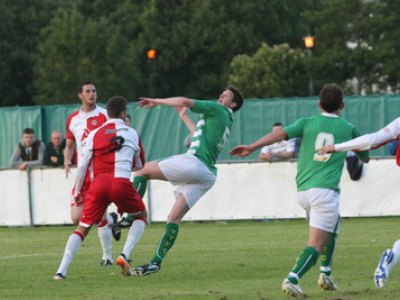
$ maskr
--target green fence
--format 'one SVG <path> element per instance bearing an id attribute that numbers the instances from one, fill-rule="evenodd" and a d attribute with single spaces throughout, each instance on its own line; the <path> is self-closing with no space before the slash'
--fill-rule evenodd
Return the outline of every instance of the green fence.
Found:
<path id="1" fill-rule="evenodd" d="M 319 113 L 318 104 L 318 98 L 264 99 L 252 99 L 246 100 L 244 106 L 235 116 L 234 126 L 229 141 L 221 155 L 219 160 L 230 160 L 235 159 L 226 154 L 228 150 L 237 144 L 248 143 L 260 137 L 269 131 L 274 122 L 279 121 L 287 125 L 300 117 Z M 65 133 L 65 123 L 68 115 L 73 111 L 79 108 L 79 104 L 73 105 L 58 105 L 23 107 L 0 107 L 0 167 L 5 168 L 9 167 L 12 152 L 21 137 L 22 130 L 27 127 L 33 127 L 37 137 L 47 144 L 52 130 L 59 130 Z M 174 108 L 160 106 L 150 110 L 139 108 L 136 103 L 132 102 L 129 108 L 129 112 L 132 117 L 132 124 L 141 134 L 146 154 L 146 159 L 151 160 L 179 153 L 185 151 L 183 141 L 188 132 Z M 400 115 L 400 95 L 387 95 L 383 96 L 345 97 L 346 106 L 343 112 L 342 116 L 354 124 L 362 134 L 377 130 L 396 118 Z M 386 147 L 372 151 L 374 156 L 383 156 L 387 155 Z M 259 153 L 254 153 L 247 159 L 256 159 Z M 190 114 L 193 120 L 197 120 L 197 114 Z"/>

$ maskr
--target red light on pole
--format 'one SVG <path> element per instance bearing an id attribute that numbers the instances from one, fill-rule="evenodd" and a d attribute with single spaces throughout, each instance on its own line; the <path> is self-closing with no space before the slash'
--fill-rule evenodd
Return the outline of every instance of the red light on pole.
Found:
<path id="1" fill-rule="evenodd" d="M 151 60 L 156 58 L 157 56 L 157 50 L 155 49 L 150 49 L 146 51 L 146 53 L 147 59 Z"/>

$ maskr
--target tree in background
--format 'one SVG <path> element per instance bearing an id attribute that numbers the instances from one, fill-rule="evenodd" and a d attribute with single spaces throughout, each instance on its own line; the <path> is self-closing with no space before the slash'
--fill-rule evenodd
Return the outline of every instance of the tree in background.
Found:
<path id="1" fill-rule="evenodd" d="M 41 104 L 71 103 L 76 102 L 78 85 L 85 81 L 95 82 L 99 90 L 100 101 L 104 101 L 116 93 L 125 94 L 130 91 L 130 85 L 135 74 L 134 59 L 130 54 L 130 45 L 125 38 L 113 30 L 113 24 L 110 24 L 110 20 L 104 17 L 94 20 L 85 16 L 78 11 L 77 6 L 73 5 L 68 9 L 60 10 L 48 26 L 41 33 L 42 40 L 39 44 L 35 68 L 35 81 L 38 93 L 35 97 L 36 103 Z"/>
<path id="2" fill-rule="evenodd" d="M 263 43 L 254 56 L 242 55 L 235 57 L 232 62 L 231 67 L 232 71 L 229 77 L 229 82 L 235 85 L 240 86 L 244 95 L 248 98 L 292 97 L 293 95 L 304 96 L 308 95 L 308 73 L 305 65 L 307 61 L 303 50 L 290 48 L 287 44 L 277 45 L 271 47 Z"/>
<path id="3" fill-rule="evenodd" d="M 383 1 L 375 1 L 374 6 L 375 6 L 374 13 L 370 15 L 371 24 L 369 29 L 374 37 L 376 37 L 371 45 L 376 59 L 376 69 L 379 79 L 377 83 L 379 91 L 386 91 L 388 90 L 396 93 L 400 93 L 400 61 L 399 57 L 400 49 L 400 27 L 395 24 L 400 24 L 400 2 L 393 0 L 387 0 Z"/>
<path id="4" fill-rule="evenodd" d="M 19 105 L 30 105 L 34 104 L 33 98 L 36 91 L 34 87 L 34 73 L 33 69 L 34 61 L 38 39 L 38 34 L 41 28 L 45 27 L 51 19 L 56 8 L 61 8 L 69 1 L 59 0 L 32 0 L 28 1 L 20 0 L 2 0 L 0 3 L 0 17 L 1 21 L 0 34 L 0 105 L 4 106 Z"/>
<path id="5" fill-rule="evenodd" d="M 288 1 L 253 1 L 249 3 L 236 0 L 228 1 L 199 0 L 187 1 L 121 1 L 117 4 L 103 0 L 95 0 L 92 5 L 85 1 L 78 1 L 77 4 L 58 12 L 48 27 L 42 31 L 38 50 L 35 80 L 38 92 L 35 98 L 38 103 L 67 103 L 75 100 L 75 88 L 83 78 L 93 80 L 99 88 L 99 98 L 104 99 L 117 91 L 132 99 L 140 95 L 153 96 L 164 96 L 181 94 L 196 98 L 203 98 L 213 97 L 228 81 L 230 63 L 235 55 L 254 52 L 262 41 L 288 41 L 293 44 L 298 43 L 299 22 L 294 22 L 301 15 L 299 5 L 290 6 Z M 157 58 L 150 60 L 146 59 L 145 53 L 148 48 L 157 49 Z"/>
<path id="6" fill-rule="evenodd" d="M 382 92 L 386 92 L 388 88 L 398 85 L 399 76 L 391 72 L 392 66 L 398 67 L 400 63 L 399 59 L 394 55 L 395 49 L 400 49 L 400 44 L 398 40 L 400 33 L 396 22 L 400 21 L 398 15 L 400 3 L 392 0 L 371 1 L 355 0 L 351 1 L 341 0 L 315 1 L 314 9 L 306 12 L 304 16 L 308 21 L 313 29 L 316 42 L 314 54 L 315 71 L 318 75 L 319 82 L 316 83 L 320 86 L 325 82 L 336 82 L 345 87 L 348 94 L 366 94 Z M 389 78 L 395 79 L 390 83 Z"/>
<path id="7" fill-rule="evenodd" d="M 238 61 L 246 58 L 254 60 L 262 42 L 271 47 L 284 44 L 294 51 L 305 50 L 302 38 L 309 33 L 315 37 L 316 46 L 313 50 L 312 61 L 307 63 L 314 75 L 314 90 L 318 91 L 325 82 L 335 82 L 345 87 L 347 94 L 354 94 L 399 91 L 400 43 L 399 14 L 400 2 L 392 0 L 369 1 L 359 0 L 274 0 L 270 1 L 212 0 L 122 0 L 118 1 L 98 0 L 3 0 L 0 4 L 0 16 L 2 23 L 0 30 L 0 102 L 1 106 L 64 103 L 76 103 L 76 86 L 83 80 L 93 80 L 99 88 L 99 100 L 106 99 L 117 92 L 131 99 L 141 96 L 165 96 L 179 94 L 195 98 L 212 98 L 232 77 L 238 82 L 250 82 L 253 86 L 265 84 L 254 74 L 262 74 L 263 70 L 272 66 L 253 65 L 252 81 L 243 77 L 250 67 Z M 288 90 L 277 88 L 267 91 L 257 90 L 257 97 L 265 98 L 273 95 L 284 97 L 308 95 L 301 87 Z M 270 76 L 288 82 L 279 84 L 293 87 L 292 76 L 285 77 L 278 73 Z M 145 53 L 149 48 L 156 49 L 158 55 L 153 59 L 147 59 Z M 299 70 L 291 69 L 295 75 L 304 72 L 304 66 L 295 63 Z"/>

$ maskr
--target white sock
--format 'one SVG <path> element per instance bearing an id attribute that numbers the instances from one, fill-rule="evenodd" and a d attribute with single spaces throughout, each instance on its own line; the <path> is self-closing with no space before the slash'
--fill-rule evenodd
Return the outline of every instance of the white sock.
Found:
<path id="1" fill-rule="evenodd" d="M 113 263 L 112 256 L 112 234 L 111 230 L 108 226 L 108 221 L 104 226 L 96 228 L 98 229 L 98 234 L 103 251 L 103 254 L 102 259 L 105 260 L 109 260 Z"/>
<path id="2" fill-rule="evenodd" d="M 132 250 L 140 239 L 145 229 L 146 223 L 144 220 L 138 219 L 134 220 L 130 228 L 122 253 L 128 260 L 129 258 Z"/>
<path id="3" fill-rule="evenodd" d="M 67 275 L 68 268 L 74 257 L 76 255 L 80 248 L 83 241 L 81 236 L 80 236 L 74 232 L 70 235 L 68 240 L 66 246 L 62 260 L 58 269 L 56 273 L 60 273 L 65 276 Z"/>

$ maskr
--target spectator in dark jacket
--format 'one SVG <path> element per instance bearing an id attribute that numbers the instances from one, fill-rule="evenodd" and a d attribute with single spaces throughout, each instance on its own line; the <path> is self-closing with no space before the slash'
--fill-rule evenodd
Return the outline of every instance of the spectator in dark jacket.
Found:
<path id="1" fill-rule="evenodd" d="M 48 166 L 57 167 L 63 166 L 64 164 L 64 156 L 63 152 L 65 148 L 66 144 L 66 142 L 61 132 L 56 130 L 52 132 L 50 141 L 47 145 L 44 158 L 44 164 Z"/>

